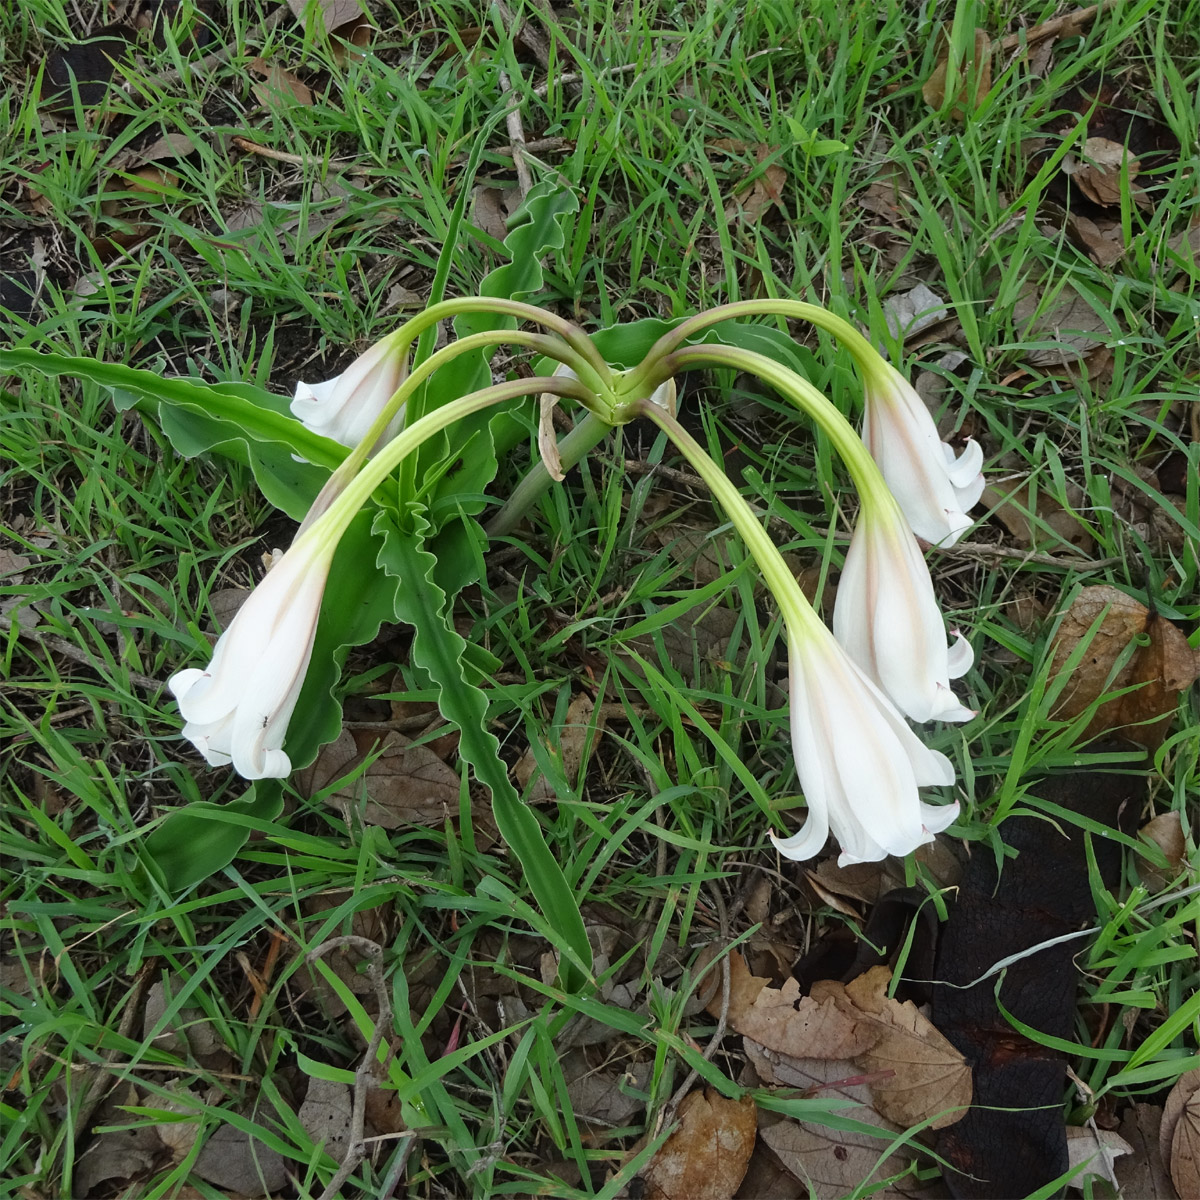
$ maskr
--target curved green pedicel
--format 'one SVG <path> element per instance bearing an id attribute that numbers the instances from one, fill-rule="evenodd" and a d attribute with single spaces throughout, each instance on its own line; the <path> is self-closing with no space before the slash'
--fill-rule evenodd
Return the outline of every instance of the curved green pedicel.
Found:
<path id="1" fill-rule="evenodd" d="M 340 493 L 316 519 L 299 533 L 293 544 L 294 549 L 299 543 L 335 546 L 354 516 L 395 467 L 430 437 L 465 417 L 501 402 L 537 392 L 549 392 L 586 403 L 594 397 L 580 382 L 566 378 L 546 376 L 512 381 L 486 388 L 451 402 L 427 414 L 402 431 L 346 483 Z"/>
<path id="2" fill-rule="evenodd" d="M 866 381 L 877 380 L 888 363 L 854 326 L 821 306 L 799 301 L 770 299 L 738 302 L 718 307 L 686 320 L 661 337 L 650 350 L 637 371 L 652 369 L 653 363 L 678 349 L 689 339 L 712 326 L 737 318 L 766 315 L 781 316 L 806 321 L 828 332 L 844 345 L 855 360 Z"/>
<path id="3" fill-rule="evenodd" d="M 692 436 L 665 410 L 647 401 L 638 405 L 638 415 L 647 417 L 660 427 L 710 489 L 723 508 L 757 564 L 764 580 L 779 606 L 790 633 L 796 637 L 806 633 L 830 637 L 823 622 L 805 596 L 787 563 L 748 503 L 725 473 Z"/>
<path id="4" fill-rule="evenodd" d="M 581 357 L 563 340 L 534 332 L 517 330 L 490 330 L 462 338 L 443 348 L 417 366 L 394 393 L 358 444 L 330 477 L 299 532 L 311 525 L 359 472 L 375 446 L 395 417 L 419 387 L 438 370 L 460 355 L 491 346 L 512 345 L 525 347 L 570 366 L 579 377 L 581 370 L 590 375 Z M 587 397 L 575 396 L 592 410 L 604 404 L 603 393 L 589 392 Z"/>

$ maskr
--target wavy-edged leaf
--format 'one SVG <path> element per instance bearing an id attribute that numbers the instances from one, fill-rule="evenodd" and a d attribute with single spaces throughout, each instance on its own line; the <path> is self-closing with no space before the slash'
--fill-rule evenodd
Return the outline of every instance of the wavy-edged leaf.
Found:
<path id="1" fill-rule="evenodd" d="M 289 724 L 285 746 L 295 772 L 313 763 L 321 746 L 336 739 L 342 728 L 342 701 L 334 695 L 349 648 L 374 641 L 383 623 L 394 621 L 399 578 L 382 570 L 377 564 L 383 552 L 383 538 L 372 528 L 373 522 L 394 529 L 394 523 L 385 512 L 365 510 L 356 515 L 341 540 L 332 563 L 318 621 L 312 655 L 297 706 Z"/>
<path id="2" fill-rule="evenodd" d="M 414 459 L 412 479 L 421 481 L 439 473 L 438 466 L 453 458 L 458 464 L 443 476 L 425 499 L 436 515 L 448 503 L 458 513 L 474 514 L 482 509 L 484 491 L 498 471 L 497 436 L 504 451 L 521 439 L 516 427 L 505 414 L 486 411 L 470 417 L 423 446 Z M 543 284 L 542 257 L 566 244 L 561 220 L 579 207 L 573 192 L 549 181 L 535 185 L 513 218 L 514 225 L 503 244 L 510 260 L 496 267 L 480 282 L 480 296 L 521 300 L 538 292 Z M 494 347 L 459 355 L 434 374 L 410 411 L 411 418 L 492 383 L 490 363 Z M 513 317 L 489 312 L 460 313 L 454 321 L 456 339 L 485 331 L 517 328 Z"/>
<path id="3" fill-rule="evenodd" d="M 463 659 L 466 643 L 446 619 L 446 594 L 432 576 L 438 560 L 421 543 L 429 524 L 418 510 L 410 515 L 417 528 L 418 537 L 403 536 L 381 512 L 375 524 L 385 543 L 379 561 L 386 571 L 405 582 L 396 589 L 396 616 L 415 627 L 412 661 L 429 675 L 439 690 L 439 709 L 460 731 L 459 754 L 472 768 L 477 779 L 490 789 L 495 823 L 526 879 L 540 910 L 561 933 L 581 961 L 590 965 L 591 953 L 576 899 L 547 844 L 536 816 L 516 793 L 499 752 L 499 742 L 486 726 L 487 699 L 482 690 L 469 680 Z M 582 983 L 577 972 L 564 957 L 562 968 L 563 985 L 573 991 Z"/>
<path id="4" fill-rule="evenodd" d="M 346 448 L 310 432 L 288 413 L 289 400 L 248 383 L 212 383 L 160 375 L 152 371 L 84 358 L 18 349 L 0 352 L 0 370 L 32 369 L 50 377 L 66 376 L 87 380 L 111 391 L 118 411 L 135 408 L 155 419 L 176 451 L 187 458 L 210 452 L 249 465 L 266 499 L 294 519 L 300 520 L 331 472 L 347 454 Z M 294 454 L 306 460 L 297 463 Z"/>

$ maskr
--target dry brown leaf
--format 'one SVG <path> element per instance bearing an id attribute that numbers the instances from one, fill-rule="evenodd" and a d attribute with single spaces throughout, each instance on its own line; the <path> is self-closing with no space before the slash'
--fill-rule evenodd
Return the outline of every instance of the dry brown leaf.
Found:
<path id="1" fill-rule="evenodd" d="M 118 156 L 113 163 L 114 169 L 122 169 L 166 159 L 179 159 L 186 158 L 198 151 L 198 144 L 191 134 L 180 132 L 169 132 L 143 148 L 130 151 L 128 158 Z"/>
<path id="2" fill-rule="evenodd" d="M 948 319 L 949 313 L 944 301 L 925 284 L 919 283 L 909 291 L 891 296 L 884 302 L 884 320 L 892 336 L 902 340 L 914 337 L 927 328 Z"/>
<path id="3" fill-rule="evenodd" d="M 644 1092 L 652 1074 L 653 1065 L 651 1061 L 613 1065 L 607 1062 L 600 1066 L 594 1066 L 584 1048 L 576 1047 L 567 1051 L 559 1061 L 571 1103 L 571 1110 L 580 1121 L 597 1122 L 608 1129 L 631 1125 L 645 1109 L 645 1101 L 630 1092 Z M 627 1086 L 624 1091 L 621 1087 L 622 1081 Z"/>
<path id="4" fill-rule="evenodd" d="M 482 185 L 474 188 L 472 195 L 472 219 L 475 226 L 499 242 L 503 243 L 508 234 L 507 221 L 511 214 L 505 202 L 505 192 L 498 188 Z"/>
<path id="5" fill-rule="evenodd" d="M 352 1091 L 348 1085 L 330 1080 L 310 1078 L 304 1101 L 297 1114 L 299 1121 L 316 1145 L 323 1145 L 324 1150 L 337 1164 L 342 1162 L 350 1142 L 352 1107 Z"/>
<path id="6" fill-rule="evenodd" d="M 786 171 L 778 164 L 769 164 L 748 188 L 735 193 L 726 206 L 724 215 L 727 223 L 732 224 L 739 220 L 749 225 L 759 224 L 768 209 L 773 205 L 782 206 L 783 189 L 787 179 Z"/>
<path id="7" fill-rule="evenodd" d="M 1031 365 L 1041 367 L 1057 367 L 1077 362 L 1096 348 L 1108 334 L 1109 326 L 1103 313 L 1097 311 L 1084 295 L 1068 283 L 1058 287 L 1048 305 L 1044 300 L 1045 284 L 1031 279 L 1024 284 L 1013 308 L 1013 322 L 1023 340 L 1047 343 L 1025 351 L 1024 358 Z"/>
<path id="8" fill-rule="evenodd" d="M 972 1071 L 961 1053 L 925 1018 L 911 1001 L 902 1003 L 885 995 L 892 971 L 876 966 L 844 988 L 845 996 L 860 1010 L 868 1015 L 880 1034 L 870 1049 L 856 1056 L 856 1064 L 876 1079 L 870 1084 L 874 1103 L 881 1115 L 905 1128 L 935 1117 L 930 1128 L 941 1129 L 961 1119 L 972 1099 Z"/>
<path id="9" fill-rule="evenodd" d="M 792 1120 L 763 1125 L 759 1136 L 796 1178 L 806 1183 L 811 1200 L 841 1200 L 867 1182 L 874 1182 L 905 1171 L 907 1162 L 896 1153 L 879 1162 L 891 1136 L 900 1130 L 870 1107 L 866 1083 L 847 1077 L 846 1063 L 832 1060 L 781 1060 L 749 1042 L 746 1050 L 763 1080 L 801 1088 L 828 1097 L 850 1100 L 863 1107 L 839 1109 L 841 1116 L 880 1128 L 880 1138 L 861 1133 L 827 1128 L 818 1124 Z"/>
<path id="10" fill-rule="evenodd" d="M 286 1162 L 277 1151 L 231 1124 L 221 1124 L 206 1141 L 191 1168 L 193 1173 L 208 1182 L 246 1196 L 261 1196 L 264 1191 L 272 1193 L 288 1184 L 289 1174 Z"/>
<path id="11" fill-rule="evenodd" d="M 426 745 L 417 745 L 399 732 L 345 728 L 334 742 L 323 747 L 314 764 L 298 775 L 297 786 L 308 796 L 324 789 L 362 762 L 381 742 L 383 751 L 356 781 L 323 797 L 330 807 L 357 809 L 365 793 L 366 803 L 362 816 L 364 823 L 392 829 L 413 825 L 439 825 L 458 814 L 460 783 L 458 775 Z"/>
<path id="12" fill-rule="evenodd" d="M 771 163 L 751 183 L 736 190 L 726 205 L 724 215 L 726 222 L 733 225 L 738 219 L 751 226 L 759 223 L 767 210 L 774 204 L 782 206 L 782 196 L 788 173 L 777 163 Z M 754 153 L 756 162 L 760 164 L 779 147 L 766 144 L 749 144 L 736 139 L 723 138 L 709 142 L 709 148 L 732 154 Z"/>
<path id="13" fill-rule="evenodd" d="M 757 1123 L 757 1106 L 749 1094 L 740 1100 L 729 1100 L 710 1088 L 691 1092 L 680 1104 L 676 1115 L 680 1124 L 641 1172 L 646 1200 L 731 1200 L 741 1183 L 754 1148 Z"/>
<path id="14" fill-rule="evenodd" d="M 1200 1090 L 1200 1067 L 1184 1074 L 1178 1079 L 1168 1095 L 1164 1105 L 1159 1132 L 1159 1148 L 1161 1157 L 1164 1163 L 1170 1163 L 1172 1144 L 1176 1127 L 1188 1103 Z"/>
<path id="15" fill-rule="evenodd" d="M 826 891 L 873 906 L 881 896 L 894 889 L 906 886 L 902 862 L 891 857 L 881 862 L 856 864 L 839 868 L 835 858 L 827 858 L 805 872 L 810 879 L 818 882 Z M 962 873 L 962 865 L 946 838 L 939 838 L 920 847 L 913 854 L 940 886 L 951 887 L 957 885 Z"/>
<path id="16" fill-rule="evenodd" d="M 1084 141 L 1078 157 L 1068 154 L 1062 162 L 1062 170 L 1071 177 L 1089 199 L 1103 206 L 1120 205 L 1124 175 L 1128 177 L 1128 185 L 1131 191 L 1140 169 L 1139 159 L 1130 156 L 1123 145 L 1101 137 L 1092 137 Z"/>
<path id="17" fill-rule="evenodd" d="M 1132 1200 L 1175 1200 L 1172 1186 L 1159 1150 L 1159 1132 L 1163 1111 L 1161 1107 L 1138 1102 L 1126 1110 L 1118 1131 L 1124 1140 L 1132 1146 L 1132 1153 L 1116 1161 L 1114 1170 L 1123 1195 Z"/>
<path id="18" fill-rule="evenodd" d="M 1096 263 L 1103 267 L 1112 266 L 1124 256 L 1125 250 L 1122 227 L 1118 220 L 1093 220 L 1080 214 L 1071 213 L 1067 220 L 1067 231 L 1074 241 L 1085 249 Z"/>
<path id="19" fill-rule="evenodd" d="M 310 106 L 314 103 L 311 90 L 295 75 L 278 64 L 269 64 L 260 57 L 255 57 L 247 65 L 250 70 L 263 77 L 264 82 L 252 84 L 252 92 L 261 104 L 266 107 L 288 102 L 288 98 L 304 106 Z"/>
<path id="20" fill-rule="evenodd" d="M 72 1195 L 82 1200 L 109 1180 L 134 1180 L 147 1173 L 162 1150 L 160 1138 L 154 1126 L 144 1124 L 134 1128 L 96 1134 L 75 1162 Z M 92 1116 L 89 1128 L 129 1125 L 131 1118 L 125 1108 L 145 1103 L 133 1084 L 118 1085 Z M 114 1193 L 105 1189 L 105 1195 Z"/>
<path id="21" fill-rule="evenodd" d="M 979 108 L 990 90 L 992 81 L 991 44 L 989 37 L 983 30 L 976 30 L 972 56 L 960 67 L 960 79 L 952 115 L 957 120 L 963 120 L 968 106 L 972 111 Z M 949 30 L 944 28 L 937 62 L 931 75 L 922 87 L 923 98 L 931 108 L 940 110 L 945 103 L 946 82 L 950 45 Z M 976 69 L 974 95 L 968 96 L 968 90 L 973 65 Z"/>
<path id="22" fill-rule="evenodd" d="M 1070 553 L 1089 554 L 1095 549 L 1095 540 L 1074 514 L 1061 506 L 1049 493 L 1037 487 L 1036 481 L 1021 479 L 986 486 L 979 502 L 991 508 L 991 516 L 999 520 L 1020 545 L 1031 548 L 1039 548 L 1051 553 Z M 1083 493 L 1069 483 L 1067 501 L 1073 505 L 1083 505 Z"/>
<path id="23" fill-rule="evenodd" d="M 1066 1129 L 1069 1167 L 1073 1169 L 1083 1168 L 1073 1178 L 1079 1181 L 1078 1187 L 1089 1177 L 1101 1179 L 1115 1185 L 1114 1163 L 1118 1158 L 1133 1153 L 1133 1148 L 1117 1132 L 1085 1126 L 1073 1126 Z"/>
<path id="24" fill-rule="evenodd" d="M 186 1060 L 190 1056 L 210 1069 L 224 1069 L 231 1065 L 232 1057 L 212 1021 L 208 1020 L 202 1008 L 186 1006 L 177 1009 L 151 1042 L 155 1048 L 178 1056 Z M 184 989 L 184 982 L 179 976 L 168 973 L 165 978 L 156 980 L 147 991 L 143 1012 L 142 1038 L 144 1042 L 159 1024 L 167 1010 L 169 1002 Z"/>
<path id="25" fill-rule="evenodd" d="M 1081 589 L 1062 620 L 1052 643 L 1051 677 L 1061 673 L 1069 657 L 1097 620 L 1101 621 L 1058 701 L 1053 716 L 1068 721 L 1083 712 L 1103 694 L 1140 684 L 1135 690 L 1103 703 L 1082 734 L 1085 739 L 1119 729 L 1122 735 L 1153 750 L 1161 743 L 1171 722 L 1179 693 L 1190 686 L 1200 674 L 1200 654 L 1189 646 L 1186 638 L 1171 622 L 1152 613 L 1141 602 L 1106 584 Z M 1118 659 L 1134 638 L 1142 639 L 1110 685 L 1105 684 Z"/>
<path id="26" fill-rule="evenodd" d="M 1153 893 L 1162 891 L 1184 870 L 1187 847 L 1180 812 L 1170 811 L 1153 818 L 1139 830 L 1139 836 L 1156 845 L 1166 857 L 1168 866 L 1165 873 L 1142 857 L 1137 860 L 1138 873 L 1144 885 Z"/>
<path id="27" fill-rule="evenodd" d="M 348 37 L 346 30 L 352 31 L 368 20 L 367 16 L 358 0 L 288 0 L 289 7 L 306 32 L 314 28 L 319 32 Z"/>
<path id="28" fill-rule="evenodd" d="M 154 1098 L 150 1103 L 155 1107 L 166 1112 L 183 1116 L 183 1120 L 158 1122 L 154 1127 L 159 1138 L 171 1151 L 176 1162 L 182 1161 L 190 1153 L 201 1130 L 202 1120 L 200 1116 L 201 1102 L 189 1088 L 177 1084 L 169 1085 L 174 1093 L 189 1095 L 192 1101 L 161 1097 Z"/>
<path id="29" fill-rule="evenodd" d="M 594 699 L 581 691 L 573 697 L 568 706 L 564 721 L 558 732 L 558 745 L 548 740 L 545 745 L 546 753 L 559 764 L 562 774 L 569 786 L 575 786 L 583 769 L 585 753 L 593 749 L 604 725 L 604 711 L 598 715 L 593 729 Z M 514 776 L 521 787 L 526 787 L 538 772 L 536 758 L 531 747 L 522 756 L 513 769 Z M 557 792 L 552 782 L 539 775 L 529 798 L 531 803 L 545 803 L 556 799 Z"/>
<path id="30" fill-rule="evenodd" d="M 728 956 L 730 976 L 730 996 L 727 1018 L 733 1028 L 741 1032 L 739 1025 L 770 980 L 751 973 L 741 952 L 734 950 Z M 706 1004 L 707 1011 L 714 1017 L 720 1017 L 723 1001 L 723 987 L 720 968 L 716 965 L 714 955 L 714 965 L 711 969 L 710 979 L 705 982 L 706 992 L 712 979 L 716 980 L 715 991 Z"/>
<path id="31" fill-rule="evenodd" d="M 1178 1119 L 1173 1133 L 1169 1166 L 1171 1178 L 1179 1197 L 1195 1197 L 1200 1195 L 1200 1092 L 1193 1092 Z"/>
<path id="32" fill-rule="evenodd" d="M 861 1022 L 855 1012 L 846 1012 L 832 1000 L 800 995 L 799 982 L 790 977 L 780 989 L 765 987 L 760 990 L 752 1005 L 735 1020 L 730 1020 L 731 1028 L 765 1048 L 796 1058 L 847 1059 L 864 1053 L 880 1039 L 881 1032 L 874 1024 Z"/>

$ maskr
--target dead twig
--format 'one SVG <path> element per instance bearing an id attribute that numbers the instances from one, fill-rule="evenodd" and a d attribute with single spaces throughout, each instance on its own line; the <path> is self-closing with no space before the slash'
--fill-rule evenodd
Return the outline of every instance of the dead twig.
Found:
<path id="1" fill-rule="evenodd" d="M 982 558 L 1016 560 L 1021 563 L 1060 567 L 1066 569 L 1091 570 L 1101 569 L 1116 565 L 1124 561 L 1121 557 L 1110 557 L 1092 560 L 1069 556 L 1062 556 L 1029 550 L 1012 549 L 987 543 L 960 542 L 953 546 L 940 548 L 939 553 L 946 555 L 957 555 Z"/>
<path id="2" fill-rule="evenodd" d="M 95 656 L 57 636 L 23 628 L 18 625 L 18 635 L 38 642 L 45 650 L 62 656 L 70 660 L 96 669 L 103 676 L 108 675 Z M 163 681 L 154 679 L 128 668 L 126 674 L 130 682 L 143 690 L 153 693 L 161 691 L 165 685 Z M 4 612 L 0 617 L 0 633 L 8 634 L 11 629 L 13 622 L 10 614 Z"/>
<path id="3" fill-rule="evenodd" d="M 1085 25 L 1092 21 L 1104 11 L 1115 6 L 1118 0 L 1103 0 L 1103 2 L 1086 9 L 1077 10 L 1060 16 L 1027 30 L 1021 30 L 1002 39 L 999 44 L 1002 51 L 1007 52 L 1025 45 L 1031 45 L 1053 37 L 1068 36 L 1077 32 Z"/>
<path id="4" fill-rule="evenodd" d="M 543 70 L 549 70 L 550 56 L 550 38 L 530 21 L 519 19 L 510 7 L 502 0 L 496 0 L 495 7 L 503 22 L 505 27 L 511 30 L 514 41 L 520 40 L 535 57 Z"/>
<path id="5" fill-rule="evenodd" d="M 85 1069 L 85 1081 L 80 1094 L 73 1127 L 74 1137 L 77 1141 L 84 1133 L 95 1111 L 107 1091 L 101 1084 L 107 1071 L 113 1068 L 119 1055 L 118 1050 L 113 1049 L 106 1054 L 103 1063 Z M 151 969 L 147 966 L 139 974 L 126 998 L 118 1031 L 117 1042 L 128 1041 L 141 1006 L 142 999 L 151 977 Z"/>
<path id="6" fill-rule="evenodd" d="M 267 146 L 257 143 L 239 135 L 235 135 L 230 139 L 232 144 L 245 152 L 274 161 L 282 162 L 303 167 L 316 165 L 316 161 L 309 157 L 276 150 Z"/>
<path id="7" fill-rule="evenodd" d="M 722 1003 L 717 1026 L 702 1053 L 703 1061 L 711 1061 L 724 1038 L 728 1020 L 731 998 L 731 974 L 728 954 L 723 954 L 720 960 L 722 976 Z M 674 1093 L 669 1103 L 660 1115 L 656 1128 L 656 1134 L 668 1112 L 673 1120 L 677 1108 L 689 1091 L 698 1074 L 698 1068 L 693 1068 Z M 712 884 L 709 890 L 717 909 L 721 943 L 727 946 L 729 939 L 729 919 L 724 901 L 716 885 Z"/>
<path id="8" fill-rule="evenodd" d="M 533 185 L 532 177 L 526 158 L 526 146 L 519 105 L 514 103 L 508 110 L 506 117 L 506 126 L 510 141 L 510 146 L 522 202 L 526 198 Z M 512 92 L 512 85 L 506 72 L 502 70 L 499 74 L 499 82 L 502 92 L 506 95 Z"/>
<path id="9" fill-rule="evenodd" d="M 334 950 L 349 948 L 355 950 L 366 960 L 368 977 L 375 994 L 378 1010 L 367 1048 L 355 1073 L 351 1119 L 350 1140 L 339 1168 L 321 1195 L 320 1200 L 337 1200 L 346 1182 L 366 1156 L 368 1145 L 364 1131 L 368 1088 L 375 1082 L 375 1066 L 385 1030 L 391 1027 L 393 1013 L 381 966 L 383 950 L 377 943 L 361 936 L 345 935 L 332 938 L 322 943 L 306 955 L 306 961 L 312 963 Z"/>

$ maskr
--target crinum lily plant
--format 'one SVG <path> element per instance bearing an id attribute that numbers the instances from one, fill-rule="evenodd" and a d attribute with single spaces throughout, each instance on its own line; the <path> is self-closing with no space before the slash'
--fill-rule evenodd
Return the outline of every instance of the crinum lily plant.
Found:
<path id="1" fill-rule="evenodd" d="M 781 854 L 800 861 L 819 853 L 831 831 L 840 846 L 842 865 L 907 854 L 955 821 L 958 804 L 927 804 L 919 789 L 954 783 L 951 761 L 925 745 L 907 722 L 966 721 L 973 716 L 950 687 L 973 661 L 967 640 L 945 629 L 918 537 L 934 545 L 950 546 L 971 523 L 967 512 L 979 498 L 981 453 L 972 443 L 959 457 L 941 441 L 926 407 L 901 375 L 851 326 L 818 306 L 777 300 L 728 305 L 683 322 L 663 334 L 633 369 L 616 370 L 580 327 L 518 301 L 481 297 L 437 303 L 372 347 L 335 380 L 298 386 L 291 411 L 308 429 L 352 448 L 317 497 L 294 542 L 223 633 L 206 668 L 180 670 L 169 681 L 186 724 L 184 732 L 212 765 L 229 763 L 246 779 L 287 776 L 293 766 L 287 746 L 288 728 L 312 653 L 326 581 L 338 542 L 365 503 L 429 441 L 479 412 L 530 395 L 543 396 L 538 441 L 542 457 L 488 528 L 493 534 L 510 529 L 540 491 L 559 478 L 612 428 L 642 416 L 657 425 L 710 488 L 751 553 L 779 609 L 787 639 L 791 741 L 808 820 L 794 836 L 770 836 Z M 749 503 L 675 417 L 675 376 L 704 366 L 753 373 L 815 422 L 841 457 L 859 493 L 859 512 L 836 596 L 832 632 L 815 612 Z M 765 314 L 810 321 L 836 337 L 851 354 L 863 384 L 865 408 L 861 438 L 832 403 L 798 372 L 767 354 L 705 336 L 724 322 Z M 432 408 L 417 402 L 431 377 L 464 354 L 503 345 L 515 346 L 554 365 L 532 376 L 476 389 Z M 523 322 L 537 331 L 501 327 L 468 334 L 413 365 L 417 341 L 445 317 L 474 313 Z M 560 444 L 550 421 L 553 405 L 569 398 L 588 412 Z"/>

